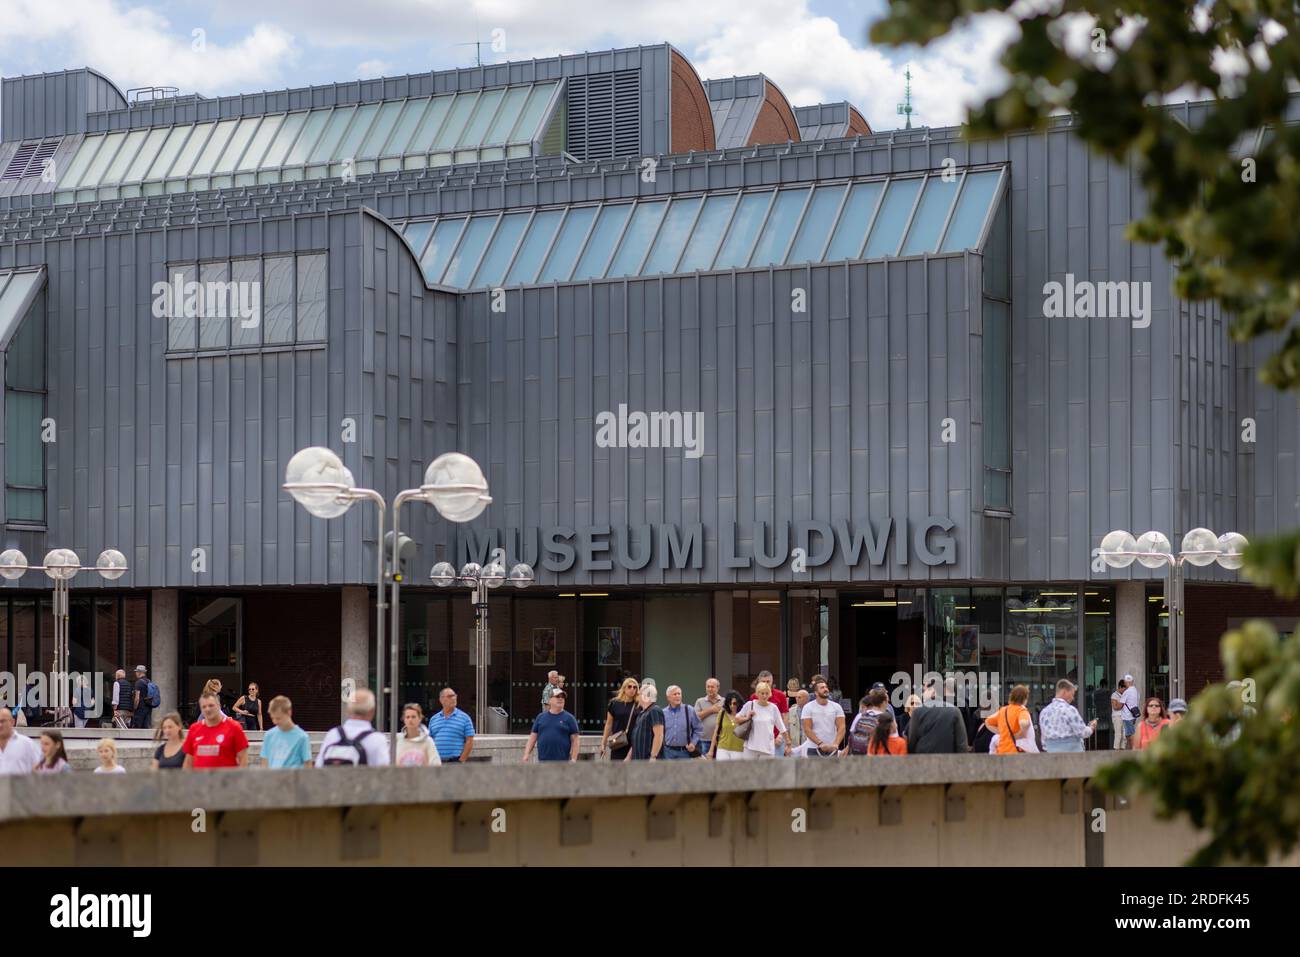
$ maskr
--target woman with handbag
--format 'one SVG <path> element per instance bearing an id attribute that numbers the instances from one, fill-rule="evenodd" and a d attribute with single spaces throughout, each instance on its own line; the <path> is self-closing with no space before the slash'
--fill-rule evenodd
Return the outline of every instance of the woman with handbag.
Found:
<path id="1" fill-rule="evenodd" d="M 1037 751 L 1036 747 L 1025 747 L 1025 738 L 1027 734 L 1032 735 L 1032 720 L 1026 705 L 1029 695 L 1029 688 L 1024 685 L 1015 685 L 1009 695 L 1009 703 L 996 711 L 985 723 L 998 736 L 994 754 L 1014 754 L 1031 750 Z"/>
<path id="2" fill-rule="evenodd" d="M 707 757 L 721 761 L 742 759 L 745 742 L 752 730 L 752 722 L 736 726 L 735 717 L 744 704 L 744 700 L 736 690 L 730 690 L 724 700 L 724 704 Z"/>
<path id="3" fill-rule="evenodd" d="M 631 734 L 638 712 L 639 683 L 636 678 L 628 676 L 623 682 L 618 693 L 609 703 L 607 709 L 607 717 L 600 744 L 600 756 L 604 757 L 608 748 L 610 761 L 620 761 L 625 759 L 631 746 Z"/>
<path id="4" fill-rule="evenodd" d="M 787 757 L 791 750 L 789 736 L 779 709 L 771 700 L 772 694 L 771 684 L 764 679 L 755 685 L 755 700 L 747 701 L 735 718 L 738 727 L 751 726 L 744 743 L 743 758 L 749 760 L 775 758 L 775 749 L 779 746 Z"/>

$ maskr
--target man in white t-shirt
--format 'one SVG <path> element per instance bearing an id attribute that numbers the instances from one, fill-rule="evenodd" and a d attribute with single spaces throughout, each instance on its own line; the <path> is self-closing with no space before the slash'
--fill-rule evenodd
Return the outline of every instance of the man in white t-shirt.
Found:
<path id="1" fill-rule="evenodd" d="M 1133 750 L 1137 724 L 1141 711 L 1140 695 L 1135 685 L 1134 677 L 1130 674 L 1125 674 L 1123 678 L 1125 686 L 1122 696 L 1123 732 L 1129 750 Z"/>
<path id="2" fill-rule="evenodd" d="M 0 775 L 29 774 L 33 772 L 35 766 L 41 759 L 40 749 L 33 739 L 16 732 L 13 712 L 6 706 L 0 706 Z"/>
<path id="3" fill-rule="evenodd" d="M 836 757 L 845 733 L 845 717 L 842 707 L 831 700 L 828 686 L 825 681 L 818 681 L 814 689 L 816 698 L 804 705 L 800 713 L 803 731 L 807 743 L 806 755 L 810 757 Z"/>

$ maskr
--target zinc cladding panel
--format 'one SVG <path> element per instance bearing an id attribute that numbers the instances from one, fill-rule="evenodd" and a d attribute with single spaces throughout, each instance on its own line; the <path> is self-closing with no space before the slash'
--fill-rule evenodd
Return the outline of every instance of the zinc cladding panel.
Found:
<path id="1" fill-rule="evenodd" d="M 581 77 L 570 77 L 566 84 L 567 135 L 566 150 L 583 159 L 597 159 L 636 155 L 641 151 L 641 74 L 638 69 L 615 73 L 593 74 Z"/>

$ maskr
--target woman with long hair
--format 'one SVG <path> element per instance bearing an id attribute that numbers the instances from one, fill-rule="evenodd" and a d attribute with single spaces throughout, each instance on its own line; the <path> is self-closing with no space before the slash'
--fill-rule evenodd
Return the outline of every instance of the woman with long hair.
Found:
<path id="1" fill-rule="evenodd" d="M 608 748 L 610 761 L 620 761 L 625 759 L 631 746 L 632 729 L 639 711 L 638 700 L 640 687 L 637 678 L 629 676 L 624 679 L 617 694 L 607 705 L 607 716 L 601 739 L 599 753 L 603 758 Z M 610 745 L 611 737 L 615 740 L 616 744 Z"/>
<path id="2" fill-rule="evenodd" d="M 724 699 L 723 707 L 707 757 L 718 760 L 741 760 L 744 749 L 744 740 L 735 734 L 735 716 L 745 703 L 739 692 L 733 689 L 727 693 Z"/>
<path id="3" fill-rule="evenodd" d="M 152 770 L 168 769 L 183 769 L 185 754 L 183 749 L 186 730 L 179 713 L 170 712 L 163 717 L 154 738 L 159 744 L 155 751 L 152 762 Z"/>
<path id="4" fill-rule="evenodd" d="M 1163 701 L 1157 697 L 1150 697 L 1145 704 L 1143 720 L 1139 722 L 1135 738 L 1135 749 L 1140 750 L 1146 749 L 1158 737 L 1160 733 L 1170 722 Z"/>
<path id="5" fill-rule="evenodd" d="M 40 737 L 41 761 L 34 769 L 36 773 L 63 773 L 71 770 L 64 744 L 61 731 L 53 728 L 47 728 L 42 730 Z"/>
<path id="6" fill-rule="evenodd" d="M 440 757 L 432 738 L 428 733 L 423 722 L 423 709 L 417 702 L 404 705 L 402 713 L 403 731 L 397 742 L 396 755 L 396 764 L 400 766 L 441 766 Z"/>
<path id="7" fill-rule="evenodd" d="M 894 733 L 894 717 L 887 711 L 880 713 L 868 747 L 867 755 L 907 755 L 906 739 Z"/>

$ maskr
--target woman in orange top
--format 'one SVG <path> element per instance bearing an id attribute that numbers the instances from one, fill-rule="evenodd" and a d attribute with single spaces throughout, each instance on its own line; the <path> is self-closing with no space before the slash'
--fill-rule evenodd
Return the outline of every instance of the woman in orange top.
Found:
<path id="1" fill-rule="evenodd" d="M 1028 699 L 1029 691 L 1026 685 L 1015 685 L 1009 695 L 1009 703 L 987 719 L 985 723 L 987 727 L 998 735 L 996 754 L 1013 754 L 1022 750 L 1015 741 L 1031 723 L 1031 717 L 1025 704 Z"/>
<path id="2" fill-rule="evenodd" d="M 1145 718 L 1139 723 L 1135 737 L 1135 749 L 1146 749 L 1156 739 L 1163 728 L 1170 723 L 1162 701 L 1155 696 L 1147 700 L 1145 708 Z"/>
<path id="3" fill-rule="evenodd" d="M 887 711 L 878 715 L 877 724 L 868 747 L 867 755 L 907 755 L 907 741 L 894 733 L 894 719 Z"/>

